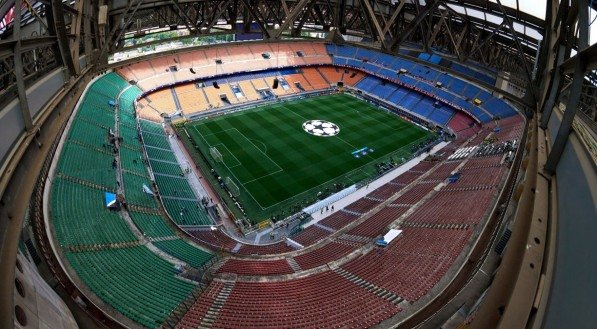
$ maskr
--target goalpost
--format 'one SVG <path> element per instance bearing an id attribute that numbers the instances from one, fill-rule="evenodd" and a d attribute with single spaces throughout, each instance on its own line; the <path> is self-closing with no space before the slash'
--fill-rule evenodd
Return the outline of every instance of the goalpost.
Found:
<path id="1" fill-rule="evenodd" d="M 232 194 L 233 196 L 237 197 L 240 195 L 240 191 L 239 188 L 229 176 L 227 176 L 225 180 L 225 183 L 228 189 Z"/>
<path id="2" fill-rule="evenodd" d="M 223 163 L 223 158 L 221 154 L 217 148 L 215 147 L 210 147 L 209 152 L 213 159 L 218 162 Z"/>

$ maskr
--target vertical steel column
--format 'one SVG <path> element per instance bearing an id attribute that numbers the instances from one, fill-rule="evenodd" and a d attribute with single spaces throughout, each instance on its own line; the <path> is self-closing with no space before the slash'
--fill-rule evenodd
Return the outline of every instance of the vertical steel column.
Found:
<path id="1" fill-rule="evenodd" d="M 544 167 L 545 172 L 552 174 L 555 173 L 558 164 L 567 142 L 571 128 L 578 106 L 586 69 L 587 59 L 580 54 L 584 49 L 588 47 L 588 32 L 589 24 L 588 9 L 589 11 L 587 0 L 578 0 L 578 19 L 577 24 L 579 33 L 578 42 L 578 50 L 579 54 L 576 55 L 576 62 L 574 67 L 573 80 L 570 89 L 570 96 L 566 105 L 566 109 L 556 137 Z"/>
<path id="2" fill-rule="evenodd" d="M 77 13 L 71 21 L 71 34 L 74 38 L 70 40 L 69 44 L 71 56 L 73 61 L 73 65 L 75 72 L 78 77 L 81 71 L 79 58 L 80 56 L 79 48 L 80 50 L 80 39 L 82 27 L 83 13 L 84 0 L 75 0 L 75 9 Z"/>
<path id="3" fill-rule="evenodd" d="M 92 0 L 84 0 L 83 15 L 84 46 L 84 50 L 86 58 L 87 65 L 93 62 L 92 56 L 93 46 L 92 40 L 91 38 L 92 34 L 91 23 L 91 18 L 93 14 L 98 12 L 93 10 L 92 4 Z"/>
<path id="4" fill-rule="evenodd" d="M 21 46 L 21 19 L 22 15 L 21 8 L 22 0 L 15 0 L 15 14 L 13 26 L 14 26 L 13 37 L 15 39 L 14 54 L 14 71 L 16 79 L 17 89 L 19 101 L 19 105 L 26 131 L 30 131 L 32 127 L 32 120 L 28 104 L 26 89 L 24 81 L 24 77 Z"/>
<path id="5" fill-rule="evenodd" d="M 67 69 L 71 77 L 72 76 L 76 76 L 77 73 L 71 52 L 69 39 L 66 28 L 66 24 L 64 16 L 63 4 L 61 0 L 52 0 L 51 4 L 55 27 L 55 30 L 62 59 L 63 64 Z"/>
<path id="6" fill-rule="evenodd" d="M 565 49 L 565 45 L 561 44 L 558 47 L 555 69 L 552 71 L 551 83 L 548 89 L 548 97 L 541 110 L 542 114 L 540 124 L 540 128 L 546 129 L 551 115 L 556 102 L 559 98 L 560 92 L 562 87 L 561 83 L 562 77 L 562 73 L 558 70 L 559 66 L 563 63 L 564 59 Z"/>

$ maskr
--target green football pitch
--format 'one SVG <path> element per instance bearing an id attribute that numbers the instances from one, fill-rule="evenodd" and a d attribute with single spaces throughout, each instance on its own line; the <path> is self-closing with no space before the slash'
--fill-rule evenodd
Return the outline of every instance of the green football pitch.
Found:
<path id="1" fill-rule="evenodd" d="M 251 222 L 257 222 L 279 214 L 288 215 L 293 211 L 313 202 L 320 192 L 326 194 L 338 189 L 339 185 L 346 186 L 363 181 L 378 174 L 375 164 L 391 159 L 395 161 L 409 157 L 418 146 L 434 137 L 434 133 L 406 121 L 395 115 L 347 94 L 335 94 L 283 102 L 216 117 L 203 119 L 186 125 L 187 131 L 205 157 L 223 179 L 229 176 L 240 193 L 239 198 Z M 303 124 L 310 120 L 319 120 L 333 123 L 340 129 L 336 136 L 316 136 L 305 131 Z"/>

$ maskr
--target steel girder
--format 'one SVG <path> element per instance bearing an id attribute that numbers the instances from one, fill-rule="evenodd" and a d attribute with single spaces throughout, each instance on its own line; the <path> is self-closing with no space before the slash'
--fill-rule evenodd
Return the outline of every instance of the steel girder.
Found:
<path id="1" fill-rule="evenodd" d="M 197 1 L 173 0 L 143 1 L 133 14 L 130 9 L 132 0 L 113 1 L 109 14 L 109 28 L 123 37 L 114 40 L 108 39 L 110 44 L 117 45 L 110 50 L 122 49 L 124 39 L 132 39 L 150 33 L 158 28 L 187 29 L 190 35 L 208 35 L 214 33 L 236 33 L 237 23 L 242 24 L 241 32 L 260 32 L 265 39 L 280 39 L 285 32 L 298 37 L 303 30 L 328 31 L 335 28 L 342 34 L 350 34 L 371 41 L 384 51 L 397 53 L 403 44 L 421 44 L 423 51 L 438 51 L 454 55 L 460 61 L 473 60 L 485 65 L 513 73 L 529 82 L 531 74 L 531 64 L 535 58 L 539 41 L 514 29 L 514 21 L 544 33 L 541 20 L 496 3 L 486 1 L 432 0 L 422 3 L 400 0 L 393 3 L 385 0 L 303 0 L 283 1 L 261 0 L 209 0 Z M 502 23 L 493 23 L 489 20 L 461 13 L 456 7 L 485 11 L 504 18 Z"/>
<path id="2" fill-rule="evenodd" d="M 550 28 L 551 38 L 546 38 L 544 50 L 552 54 L 544 57 L 556 62 L 549 67 L 554 67 L 553 71 L 545 73 L 551 75 L 550 84 L 547 88 L 551 91 L 546 95 L 542 105 L 541 128 L 545 129 L 549 123 L 554 107 L 562 101 L 565 101 L 565 111 L 543 170 L 549 174 L 555 173 L 559 161 L 567 143 L 574 119 L 579 108 L 585 110 L 588 116 L 594 116 L 594 109 L 586 110 L 585 107 L 595 103 L 595 85 L 591 85 L 591 77 L 594 78 L 597 67 L 597 44 L 589 45 L 589 5 L 587 0 L 578 0 L 569 4 L 565 2 L 561 2 L 557 10 L 547 14 L 554 16 L 549 21 L 553 24 Z M 566 89 L 567 99 L 559 100 L 563 93 L 565 80 L 570 81 Z M 574 56 L 570 56 L 573 45 L 576 46 L 577 52 Z"/>
<path id="3" fill-rule="evenodd" d="M 12 23 L 0 37 L 0 93 L 1 97 L 0 106 L 15 98 L 19 100 L 24 122 L 29 130 L 32 126 L 32 118 L 27 109 L 26 88 L 49 72 L 57 67 L 64 66 L 67 76 L 75 76 L 80 73 L 79 58 L 81 50 L 87 55 L 87 63 L 93 62 L 92 57 L 94 46 L 97 42 L 94 36 L 94 31 L 98 31 L 94 17 L 97 13 L 97 5 L 95 0 L 77 0 L 69 4 L 58 1 L 43 1 L 21 0 L 14 2 L 15 8 L 22 8 L 15 11 L 15 18 Z M 20 19 L 26 15 L 29 19 Z"/>
<path id="4" fill-rule="evenodd" d="M 425 40 L 424 44 L 431 46 L 451 47 L 462 53 L 461 45 L 463 37 L 459 37 L 464 30 L 468 34 L 489 32 L 497 25 L 481 18 L 460 14 L 453 7 L 457 5 L 461 7 L 482 8 L 507 18 L 507 20 L 520 22 L 542 31 L 541 21 L 528 15 L 484 1 L 474 1 L 468 2 L 442 0 L 428 1 L 425 5 L 404 0 L 400 0 L 394 3 L 384 0 L 305 0 L 283 1 L 259 0 L 234 0 L 228 4 L 229 9 L 215 15 L 215 8 L 221 7 L 222 0 L 187 1 L 181 0 L 176 1 L 180 9 L 175 8 L 172 1 L 156 1 L 144 0 L 134 20 L 138 23 L 126 28 L 126 32 L 138 33 L 148 29 L 167 26 L 197 26 L 218 20 L 223 23 L 244 22 L 257 24 L 266 39 L 271 38 L 276 39 L 289 30 L 296 36 L 304 25 L 314 26 L 325 31 L 331 27 L 337 29 L 342 33 L 351 33 L 369 37 L 381 43 L 393 40 L 394 50 L 401 42 Z M 513 40 L 517 37 L 536 46 L 537 42 L 519 32 L 502 30 L 499 34 Z M 117 16 L 125 13 L 129 1 L 114 1 L 109 16 Z M 276 24 L 281 27 L 278 31 L 270 32 Z M 535 48 L 525 49 L 531 56 Z M 185 12 L 188 17 L 182 17 L 177 11 Z M 432 42 L 426 41 L 434 34 Z M 437 21 L 442 23 L 436 26 Z"/>
<path id="5" fill-rule="evenodd" d="M 22 121 L 24 128 L 23 135 L 15 139 L 13 148 L 16 154 L 20 153 L 22 136 L 30 136 L 37 133 L 45 115 L 54 110 L 38 111 L 38 116 L 33 118 L 30 110 L 32 95 L 27 93 L 28 88 L 52 71 L 61 68 L 66 79 L 72 87 L 75 83 L 70 77 L 78 74 L 79 55 L 78 51 L 84 44 L 79 42 L 83 34 L 86 39 L 93 28 L 93 15 L 97 12 L 92 8 L 95 0 L 76 0 L 68 4 L 54 1 L 38 2 L 30 0 L 14 0 L 15 18 L 0 36 L 0 108 L 5 109 L 10 102 L 17 99 L 20 112 L 18 119 L 12 119 L 15 125 Z M 3 298 L 0 302 L 0 314 L 4 315 L 0 320 L 0 327 L 7 328 L 14 326 L 14 303 L 10 276 L 14 274 L 9 271 L 2 282 Z M 82 10 L 92 15 L 83 17 Z M 8 152 L 7 162 L 13 155 Z M 88 56 L 87 63 L 93 62 Z M 87 28 L 83 27 L 86 21 Z M 0 8 L 4 8 L 4 2 Z M 8 177 L 13 174 L 9 172 Z M 9 286 L 4 285 L 9 282 Z"/>
<path id="6" fill-rule="evenodd" d="M 17 78 L 16 80 L 17 90 L 19 102 L 22 118 L 24 119 L 25 129 L 28 131 L 30 131 L 32 127 L 32 120 L 29 108 L 24 81 L 21 77 L 23 76 L 23 64 L 21 48 L 21 42 L 20 38 L 16 40 L 14 47 L 14 73 Z M 21 22 L 21 17 L 22 11 L 17 9 L 15 17 L 15 22 Z M 15 35 L 20 35 L 20 24 L 15 24 L 14 29 Z M 15 4 L 16 8 L 21 8 L 21 0 L 16 0 Z"/>

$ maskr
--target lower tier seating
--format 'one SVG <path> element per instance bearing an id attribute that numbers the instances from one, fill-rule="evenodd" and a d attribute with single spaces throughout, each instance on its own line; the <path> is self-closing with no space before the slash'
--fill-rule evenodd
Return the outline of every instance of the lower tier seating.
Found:
<path id="1" fill-rule="evenodd" d="M 285 259 L 275 260 L 253 260 L 229 259 L 216 271 L 219 273 L 234 273 L 240 275 L 256 276 L 267 275 L 277 275 L 290 274 L 294 272 L 293 270 Z"/>
<path id="2" fill-rule="evenodd" d="M 274 244 L 266 245 L 255 245 L 243 244 L 238 251 L 239 254 L 245 254 L 249 255 L 254 254 L 262 255 L 273 254 L 277 254 L 287 252 L 295 250 L 284 242 L 279 242 Z"/>
<path id="3" fill-rule="evenodd" d="M 326 236 L 330 235 L 330 231 L 321 228 L 315 225 L 311 225 L 296 235 L 291 237 L 292 240 L 306 247 L 315 243 L 319 241 Z"/>
<path id="4" fill-rule="evenodd" d="M 165 208 L 174 222 L 179 225 L 211 225 L 212 221 L 208 216 L 200 202 L 196 201 L 166 197 L 163 197 L 162 200 Z"/>
<path id="5" fill-rule="evenodd" d="M 314 268 L 326 264 L 331 261 L 336 260 L 344 256 L 349 253 L 357 247 L 353 245 L 349 245 L 341 243 L 334 242 L 330 242 L 319 248 L 311 250 L 308 252 L 294 257 L 295 261 L 300 265 L 300 268 L 304 270 Z"/>
<path id="6" fill-rule="evenodd" d="M 196 229 L 188 230 L 188 233 L 194 237 L 200 242 L 209 246 L 217 251 L 222 250 L 230 251 L 235 248 L 238 242 L 230 237 L 219 229 L 214 229 L 206 228 L 204 229 Z"/>
<path id="7" fill-rule="evenodd" d="M 209 261 L 213 258 L 212 254 L 190 244 L 180 239 L 176 239 L 172 240 L 168 240 L 152 242 L 155 246 L 169 254 L 183 261 L 196 268 L 201 268 Z"/>
<path id="8" fill-rule="evenodd" d="M 129 211 L 130 216 L 135 224 L 146 237 L 156 238 L 174 236 L 174 232 L 170 228 L 164 221 L 164 220 L 161 216 L 153 214 L 143 213 L 144 212 Z"/>

